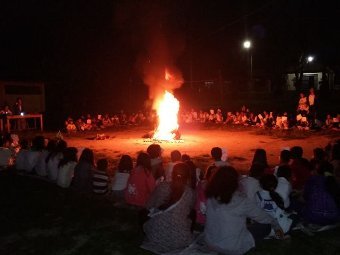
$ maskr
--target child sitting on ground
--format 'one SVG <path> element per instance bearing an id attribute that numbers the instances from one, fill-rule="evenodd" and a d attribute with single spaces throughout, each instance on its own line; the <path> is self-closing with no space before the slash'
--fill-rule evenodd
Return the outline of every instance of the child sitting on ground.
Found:
<path id="1" fill-rule="evenodd" d="M 108 163 L 107 159 L 99 159 L 97 162 L 97 168 L 93 173 L 93 180 L 92 182 L 93 192 L 96 194 L 102 195 L 107 193 L 108 192 L 108 188 L 109 178 L 107 174 L 108 167 Z"/>

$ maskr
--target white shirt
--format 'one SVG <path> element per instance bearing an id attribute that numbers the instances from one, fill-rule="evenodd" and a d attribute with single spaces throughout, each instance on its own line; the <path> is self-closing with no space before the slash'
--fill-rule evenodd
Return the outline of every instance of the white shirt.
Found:
<path id="1" fill-rule="evenodd" d="M 112 185 L 112 190 L 117 191 L 119 191 L 124 190 L 127 186 L 127 182 L 130 175 L 131 174 L 127 173 L 117 172 L 115 175 Z"/>
<path id="2" fill-rule="evenodd" d="M 261 209 L 253 202 L 240 193 L 236 191 L 228 204 L 221 204 L 216 200 L 211 198 L 207 200 L 207 215 L 204 233 L 205 235 L 205 240 L 209 246 L 216 251 L 224 254 L 235 255 L 243 254 L 255 246 L 255 242 L 251 234 L 246 227 L 246 218 L 250 218 L 260 223 L 267 224 L 271 224 L 274 228 L 278 228 L 278 224 L 277 221 Z"/>
<path id="3" fill-rule="evenodd" d="M 0 147 L 0 167 L 7 167 L 9 165 L 12 153 L 11 150 L 5 147 Z"/>
<path id="4" fill-rule="evenodd" d="M 282 177 L 278 177 L 278 183 L 277 187 L 275 191 L 280 195 L 284 202 L 284 207 L 287 208 L 289 207 L 290 203 L 290 195 L 292 191 L 292 187 L 291 184 L 286 178 Z"/>
<path id="5" fill-rule="evenodd" d="M 241 178 L 239 182 L 239 191 L 244 194 L 251 200 L 255 201 L 255 194 L 256 192 L 261 190 L 260 183 L 258 182 L 260 181 L 255 178 L 250 176 L 246 176 L 246 177 Z"/>
<path id="6" fill-rule="evenodd" d="M 35 172 L 36 170 L 37 175 L 42 176 L 46 176 L 47 174 L 46 163 L 46 159 L 49 154 L 50 153 L 46 150 L 43 150 L 38 159 L 37 163 L 35 167 Z"/>
<path id="7" fill-rule="evenodd" d="M 77 164 L 77 162 L 71 161 L 73 162 L 69 162 L 61 167 L 59 169 L 57 180 L 57 185 L 63 188 L 67 188 L 70 186 L 74 173 L 74 169 Z"/>
<path id="8" fill-rule="evenodd" d="M 60 153 L 54 156 L 55 157 L 50 157 L 47 163 L 46 168 L 48 178 L 52 181 L 56 181 L 58 176 L 59 169 L 58 166 L 60 161 L 63 157 L 62 153 Z"/>
<path id="9" fill-rule="evenodd" d="M 26 165 L 27 165 L 27 160 L 28 150 L 23 149 L 19 151 L 16 157 L 16 161 L 15 162 L 17 171 L 18 170 L 24 170 Z"/>
<path id="10" fill-rule="evenodd" d="M 36 166 L 38 162 L 40 156 L 42 152 L 38 151 L 29 150 L 27 154 L 27 158 L 26 165 L 24 168 L 25 171 L 28 172 L 32 172 L 32 171 Z"/>

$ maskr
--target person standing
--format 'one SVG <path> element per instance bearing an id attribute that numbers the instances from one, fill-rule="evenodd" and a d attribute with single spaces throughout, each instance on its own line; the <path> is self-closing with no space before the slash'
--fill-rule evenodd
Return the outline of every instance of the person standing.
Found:
<path id="1" fill-rule="evenodd" d="M 15 104 L 13 108 L 13 114 L 16 115 L 20 115 L 24 113 L 23 102 L 21 97 L 18 97 Z M 14 124 L 15 128 L 19 130 L 27 128 L 26 127 L 26 123 L 25 119 L 19 119 L 14 122 Z"/>

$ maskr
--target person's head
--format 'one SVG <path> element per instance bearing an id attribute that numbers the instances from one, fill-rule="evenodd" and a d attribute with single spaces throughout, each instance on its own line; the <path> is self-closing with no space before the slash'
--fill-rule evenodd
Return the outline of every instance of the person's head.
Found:
<path id="1" fill-rule="evenodd" d="M 137 161 L 136 165 L 137 167 L 141 167 L 145 169 L 146 170 L 151 171 L 151 159 L 149 155 L 146 153 L 142 152 L 138 154 Z"/>
<path id="2" fill-rule="evenodd" d="M 264 174 L 265 170 L 266 167 L 262 164 L 257 163 L 253 163 L 249 171 L 249 176 L 250 176 L 256 179 L 260 179 Z"/>
<path id="3" fill-rule="evenodd" d="M 274 175 L 270 174 L 266 174 L 262 176 L 260 180 L 260 184 L 262 188 L 263 189 L 267 191 L 272 191 L 276 189 L 278 183 L 277 179 Z"/>
<path id="4" fill-rule="evenodd" d="M 67 142 L 63 140 L 58 140 L 56 146 L 56 153 L 62 153 L 67 147 Z"/>
<path id="5" fill-rule="evenodd" d="M 181 159 L 182 159 L 183 162 L 190 161 L 191 159 L 189 155 L 187 154 L 183 154 Z"/>
<path id="6" fill-rule="evenodd" d="M 20 97 L 18 97 L 16 101 L 16 103 L 21 105 L 22 103 L 22 98 Z"/>
<path id="7" fill-rule="evenodd" d="M 56 140 L 52 139 L 49 139 L 47 144 L 46 148 L 48 152 L 52 152 L 55 151 L 56 147 Z"/>
<path id="8" fill-rule="evenodd" d="M 288 164 L 291 158 L 291 154 L 290 150 L 282 150 L 280 153 L 280 163 L 283 164 Z"/>
<path id="9" fill-rule="evenodd" d="M 266 151 L 263 149 L 256 149 L 256 151 L 255 151 L 253 159 L 252 164 L 256 164 L 255 163 L 264 165 L 266 167 L 268 166 L 267 159 Z"/>
<path id="10" fill-rule="evenodd" d="M 229 166 L 224 166 L 217 169 L 217 171 L 213 175 L 207 185 L 206 190 L 206 194 L 207 198 L 215 198 L 218 202 L 222 203 L 227 204 L 230 202 L 232 197 L 234 193 L 238 188 L 238 177 L 239 177 L 237 172 L 233 167 Z"/>
<path id="11" fill-rule="evenodd" d="M 20 145 L 21 149 L 26 150 L 29 148 L 29 143 L 27 139 L 24 139 L 20 140 Z"/>
<path id="12" fill-rule="evenodd" d="M 40 151 L 44 149 L 45 147 L 45 140 L 44 136 L 37 136 L 33 139 L 32 144 L 32 149 L 36 151 Z"/>
<path id="13" fill-rule="evenodd" d="M 211 154 L 212 158 L 216 161 L 220 161 L 222 156 L 222 149 L 219 147 L 213 147 L 211 150 Z"/>
<path id="14" fill-rule="evenodd" d="M 304 93 L 300 93 L 300 98 L 301 98 L 305 97 Z"/>
<path id="15" fill-rule="evenodd" d="M 303 155 L 303 150 L 301 146 L 295 146 L 291 148 L 291 158 L 294 159 L 301 159 Z"/>
<path id="16" fill-rule="evenodd" d="M 315 91 L 314 92 L 314 88 L 310 88 L 310 90 L 309 90 L 311 95 L 314 95 Z"/>
<path id="17" fill-rule="evenodd" d="M 97 169 L 100 171 L 106 172 L 108 168 L 108 160 L 105 158 L 101 159 L 100 158 L 97 162 Z"/>
<path id="18" fill-rule="evenodd" d="M 7 135 L 3 135 L 5 136 L 1 136 L 0 139 L 0 147 L 2 147 L 9 148 L 12 142 L 12 140 L 9 134 L 9 136 Z"/>
<path id="19" fill-rule="evenodd" d="M 321 148 L 315 148 L 313 151 L 313 156 L 314 160 L 321 161 L 323 161 L 325 158 L 325 153 L 323 149 Z"/>
<path id="20" fill-rule="evenodd" d="M 65 165 L 70 162 L 77 162 L 77 154 L 78 150 L 74 147 L 67 147 L 63 152 L 63 157 L 60 161 L 58 166 L 59 168 Z"/>
<path id="21" fill-rule="evenodd" d="M 340 160 L 340 144 L 338 143 L 337 143 L 333 145 L 331 152 L 331 159 L 334 160 Z"/>
<path id="22" fill-rule="evenodd" d="M 86 162 L 91 165 L 94 165 L 94 154 L 92 150 L 88 148 L 85 148 L 82 152 L 79 159 L 79 162 Z"/>
<path id="23" fill-rule="evenodd" d="M 186 163 L 178 162 L 180 163 L 175 164 L 173 168 L 172 177 L 172 179 L 171 179 L 174 184 L 175 182 L 177 187 L 179 185 L 183 186 L 187 185 L 189 183 L 190 177 L 190 166 Z"/>
<path id="24" fill-rule="evenodd" d="M 287 179 L 288 180 L 290 180 L 292 175 L 291 169 L 290 166 L 286 165 L 282 165 L 281 167 L 280 165 L 277 171 L 277 177 L 283 177 Z"/>
<path id="25" fill-rule="evenodd" d="M 174 150 L 173 152 L 172 150 L 170 157 L 171 155 L 171 160 L 172 162 L 176 162 L 181 161 L 181 154 L 178 150 Z"/>
<path id="26" fill-rule="evenodd" d="M 209 181 L 210 179 L 213 175 L 218 169 L 219 168 L 214 165 L 210 165 L 207 169 L 205 173 L 204 178 L 205 180 Z"/>
<path id="27" fill-rule="evenodd" d="M 122 155 L 122 156 L 119 162 L 118 167 L 118 171 L 121 172 L 126 172 L 130 173 L 130 171 L 131 171 L 133 167 L 133 163 L 132 158 L 128 155 Z"/>
<path id="28" fill-rule="evenodd" d="M 152 144 L 147 148 L 147 152 L 151 158 L 152 159 L 160 157 L 161 155 L 162 150 L 159 144 Z"/>

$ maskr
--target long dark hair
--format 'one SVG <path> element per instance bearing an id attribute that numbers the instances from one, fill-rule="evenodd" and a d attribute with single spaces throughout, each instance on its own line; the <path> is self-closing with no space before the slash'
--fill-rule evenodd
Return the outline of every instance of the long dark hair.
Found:
<path id="1" fill-rule="evenodd" d="M 94 166 L 94 154 L 92 150 L 88 148 L 85 148 L 82 152 L 80 158 L 79 157 L 79 162 L 86 162 L 92 166 Z"/>
<path id="2" fill-rule="evenodd" d="M 264 167 L 268 167 L 266 151 L 263 149 L 256 149 L 256 151 L 255 151 L 253 159 L 252 164 L 256 164 L 255 163 L 263 165 Z"/>
<path id="3" fill-rule="evenodd" d="M 132 158 L 128 155 L 122 155 L 122 156 L 119 162 L 118 167 L 118 171 L 121 172 L 125 172 L 130 173 L 130 171 L 131 171 L 133 167 L 133 163 Z"/>
<path id="4" fill-rule="evenodd" d="M 77 162 L 77 149 L 74 147 L 67 147 L 63 152 L 63 159 L 61 159 L 58 165 L 58 168 L 60 168 L 70 162 Z"/>
<path id="5" fill-rule="evenodd" d="M 172 180 L 170 184 L 170 188 L 171 190 L 170 195 L 168 199 L 164 204 L 159 207 L 159 209 L 164 210 L 166 209 L 177 202 L 182 196 L 188 184 L 190 174 L 190 170 L 188 165 L 184 163 L 177 163 L 173 168 L 172 176 Z"/>
<path id="6" fill-rule="evenodd" d="M 151 160 L 150 156 L 146 153 L 142 152 L 138 154 L 137 161 L 136 166 L 139 167 L 139 166 L 143 167 L 143 168 L 147 174 L 151 173 Z"/>
<path id="7" fill-rule="evenodd" d="M 49 153 L 49 154 L 46 158 L 46 163 L 48 163 L 48 161 L 52 158 L 53 158 L 60 153 L 64 153 L 62 152 L 67 148 L 67 144 L 66 141 L 62 140 L 60 140 L 56 142 L 56 146 L 55 146 L 53 151 Z"/>
<path id="8" fill-rule="evenodd" d="M 267 174 L 263 176 L 262 177 L 260 180 L 260 184 L 263 189 L 269 192 L 271 199 L 275 202 L 278 207 L 284 210 L 285 209 L 284 204 L 284 202 L 282 198 L 275 190 L 278 184 L 277 178 L 273 175 L 271 174 Z"/>
<path id="9" fill-rule="evenodd" d="M 238 188 L 238 178 L 239 176 L 237 172 L 234 167 L 228 166 L 225 166 L 218 168 L 208 183 L 206 189 L 206 194 L 207 198 L 214 198 L 221 203 L 226 204 L 228 204 L 231 200 L 234 193 Z"/>

